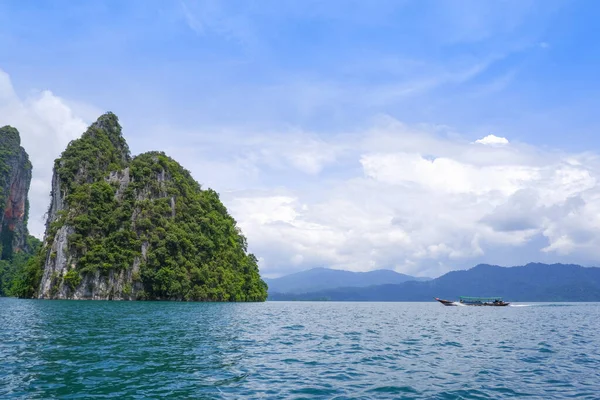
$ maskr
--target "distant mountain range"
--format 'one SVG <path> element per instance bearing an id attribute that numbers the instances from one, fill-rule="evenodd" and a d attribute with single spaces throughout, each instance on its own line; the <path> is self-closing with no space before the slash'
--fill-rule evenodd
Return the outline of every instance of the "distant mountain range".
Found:
<path id="1" fill-rule="evenodd" d="M 429 278 L 419 278 L 384 269 L 367 272 L 355 272 L 323 268 L 316 268 L 273 279 L 263 279 L 268 284 L 270 293 L 303 293 L 320 291 L 340 288 L 345 287 L 364 287 L 387 284 L 398 284 L 410 281 L 422 281 L 431 279 Z"/>
<path id="2" fill-rule="evenodd" d="M 530 263 L 524 266 L 504 267 L 482 264 L 468 270 L 452 271 L 438 278 L 426 281 L 407 281 L 397 284 L 391 284 L 352 286 L 306 291 L 302 293 L 285 293 L 278 291 L 281 287 L 275 286 L 269 289 L 269 300 L 319 300 L 342 301 L 428 301 L 436 297 L 453 300 L 461 296 L 501 296 L 508 302 L 531 301 L 600 301 L 600 268 L 578 266 L 580 265 Z"/>

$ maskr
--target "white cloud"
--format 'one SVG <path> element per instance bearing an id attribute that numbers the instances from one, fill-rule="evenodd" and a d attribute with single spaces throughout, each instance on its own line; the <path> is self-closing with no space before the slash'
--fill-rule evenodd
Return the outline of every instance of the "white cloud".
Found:
<path id="1" fill-rule="evenodd" d="M 295 200 L 294 198 L 283 196 L 273 196 L 269 197 L 261 197 L 239 198 L 236 199 L 237 202 L 242 202 L 250 221 L 251 221 L 261 224 L 266 224 L 275 222 L 286 223 L 292 223 L 298 215 L 293 204 Z"/>
<path id="2" fill-rule="evenodd" d="M 366 175 L 387 184 L 397 185 L 411 183 L 437 191 L 443 191 L 453 193 L 461 193 L 484 194 L 488 192 L 499 191 L 505 194 L 513 193 L 525 182 L 536 178 L 537 172 L 534 167 L 524 166 L 478 166 L 466 164 L 452 159 L 446 158 L 427 159 L 419 154 L 392 153 L 384 154 L 366 154 L 360 160 Z"/>
<path id="3" fill-rule="evenodd" d="M 325 134 L 298 129 L 274 131 L 234 127 L 181 132 L 164 126 L 136 135 L 135 126 L 123 132 L 136 153 L 142 142 L 165 151 L 190 170 L 198 181 L 219 191 L 224 202 L 248 238 L 250 248 L 259 257 L 262 273 L 273 276 L 317 266 L 325 266 L 360 271 L 384 267 L 415 275 L 435 276 L 455 268 L 468 267 L 478 262 L 498 263 L 525 262 L 548 256 L 555 260 L 587 262 L 600 259 L 600 191 L 598 186 L 599 158 L 594 154 L 568 154 L 549 151 L 519 143 L 509 144 L 505 138 L 491 135 L 478 140 L 475 146 L 445 126 L 410 126 L 383 115 L 368 128 L 350 133 Z M 7 74 L 0 75 L 0 124 L 12 124 L 19 129 L 34 166 L 31 194 L 32 206 L 31 231 L 39 235 L 44 227 L 42 216 L 48 206 L 52 163 L 69 142 L 85 130 L 87 123 L 76 115 L 92 115 L 95 109 L 67 102 L 47 91 L 22 99 L 15 94 Z"/>
<path id="4" fill-rule="evenodd" d="M 68 142 L 80 136 L 86 129 L 87 123 L 73 113 L 67 102 L 49 91 L 43 91 L 26 98 L 19 98 L 13 88 L 8 74 L 0 69 L 0 126 L 11 125 L 19 130 L 21 138 L 21 143 L 27 152 L 33 165 L 33 176 L 29 194 L 30 206 L 29 230 L 34 235 L 39 237 L 43 235 L 45 221 L 44 216 L 49 204 L 49 195 L 51 188 L 51 182 L 53 162 L 67 146 Z"/>
<path id="5" fill-rule="evenodd" d="M 475 143 L 477 143 L 487 145 L 505 145 L 509 144 L 509 142 L 506 138 L 502 137 L 499 137 L 492 134 L 490 134 L 481 139 L 476 140 Z"/>
<path id="6" fill-rule="evenodd" d="M 3 103 L 11 102 L 14 98 L 16 96 L 9 76 L 8 74 L 1 70 L 0 71 L 0 101 Z"/>
<path id="7" fill-rule="evenodd" d="M 600 229 L 600 192 L 597 181 L 600 165 L 594 155 L 556 153 L 521 144 L 506 146 L 473 146 L 469 143 L 431 130 L 420 130 L 387 120 L 362 133 L 321 142 L 324 147 L 339 148 L 342 143 L 353 145 L 344 148 L 344 155 L 325 165 L 318 176 L 307 175 L 299 182 L 276 182 L 277 189 L 264 186 L 259 194 L 248 192 L 230 193 L 224 200 L 248 237 L 251 249 L 263 258 L 262 273 L 274 276 L 315 266 L 325 266 L 355 270 L 390 268 L 406 273 L 435 276 L 454 268 L 469 267 L 478 262 L 505 264 L 509 262 L 527 262 L 548 256 L 555 260 L 586 262 L 600 258 L 600 240 L 594 233 Z M 264 141 L 265 151 L 276 153 L 282 142 Z M 262 169 L 259 173 L 259 182 L 271 172 Z M 339 176 L 334 172 L 343 170 L 347 173 Z M 295 141 L 292 131 L 289 141 Z"/>
<path id="8" fill-rule="evenodd" d="M 189 9 L 185 1 L 180 1 L 181 10 L 186 23 L 190 29 L 194 31 L 195 33 L 200 34 L 203 32 L 203 25 L 195 16 Z"/>

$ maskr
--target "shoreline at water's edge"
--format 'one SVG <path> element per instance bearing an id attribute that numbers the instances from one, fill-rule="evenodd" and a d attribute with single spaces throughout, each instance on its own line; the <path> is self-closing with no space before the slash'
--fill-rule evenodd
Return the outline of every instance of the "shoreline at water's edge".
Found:
<path id="1" fill-rule="evenodd" d="M 165 299 L 93 299 L 85 298 L 71 299 L 67 298 L 63 299 L 45 298 L 23 298 L 11 296 L 0 296 L 0 299 L 30 300 L 44 302 L 42 301 L 58 302 L 62 301 L 83 302 L 145 302 L 176 303 L 237 303 L 241 304 L 246 303 L 264 303 L 267 301 L 230 301 L 208 300 L 187 300 Z"/>

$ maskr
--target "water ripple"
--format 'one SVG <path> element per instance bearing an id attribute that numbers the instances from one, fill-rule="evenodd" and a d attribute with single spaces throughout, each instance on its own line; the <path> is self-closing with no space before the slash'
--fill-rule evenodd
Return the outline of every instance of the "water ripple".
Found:
<path id="1" fill-rule="evenodd" d="M 69 399 L 108 398 L 198 398 L 205 399 L 272 398 L 315 399 L 503 399 L 507 398 L 556 399 L 563 398 L 596 399 L 600 390 L 600 304 L 547 305 L 496 309 L 461 307 L 453 308 L 441 307 L 436 303 L 292 303 L 237 304 L 89 302 L 41 301 L 0 299 L 0 398 L 46 399 L 59 397 Z"/>

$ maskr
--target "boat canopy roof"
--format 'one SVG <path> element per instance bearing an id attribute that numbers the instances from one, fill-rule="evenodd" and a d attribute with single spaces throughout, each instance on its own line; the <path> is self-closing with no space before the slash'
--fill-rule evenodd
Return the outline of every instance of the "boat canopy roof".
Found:
<path id="1" fill-rule="evenodd" d="M 474 297 L 462 296 L 461 295 L 460 300 L 471 301 L 483 301 L 481 302 L 498 300 L 501 301 L 502 299 L 503 298 L 498 296 L 492 297 Z"/>

